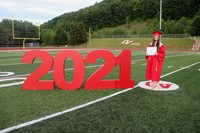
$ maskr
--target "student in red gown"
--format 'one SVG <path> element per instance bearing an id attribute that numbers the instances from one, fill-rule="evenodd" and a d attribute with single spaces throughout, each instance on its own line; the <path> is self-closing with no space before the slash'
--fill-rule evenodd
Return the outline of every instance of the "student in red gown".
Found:
<path id="1" fill-rule="evenodd" d="M 153 42 L 147 47 L 157 47 L 157 52 L 153 55 L 149 55 L 147 54 L 145 58 L 146 58 L 147 62 L 146 75 L 146 79 L 150 80 L 151 82 L 151 89 L 159 89 L 159 84 L 157 83 L 159 83 L 162 70 L 163 63 L 165 56 L 165 48 L 163 44 L 161 43 L 160 42 L 159 38 L 162 33 L 160 31 L 156 31 L 152 33 L 153 35 Z"/>

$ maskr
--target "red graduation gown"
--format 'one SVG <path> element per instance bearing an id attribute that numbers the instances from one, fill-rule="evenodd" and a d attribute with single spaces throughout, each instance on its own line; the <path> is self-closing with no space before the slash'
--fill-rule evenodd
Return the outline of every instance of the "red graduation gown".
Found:
<path id="1" fill-rule="evenodd" d="M 160 81 L 160 77 L 162 70 L 163 63 L 165 56 L 165 49 L 164 45 L 161 45 L 159 49 L 158 54 L 153 56 L 147 56 L 145 57 L 147 61 L 146 75 L 146 79 L 154 81 L 158 81 L 156 82 Z"/>

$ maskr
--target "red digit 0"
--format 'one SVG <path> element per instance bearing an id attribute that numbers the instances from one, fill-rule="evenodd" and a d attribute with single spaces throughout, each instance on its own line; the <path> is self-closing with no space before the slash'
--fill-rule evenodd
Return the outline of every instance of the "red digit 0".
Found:
<path id="1" fill-rule="evenodd" d="M 57 86 L 62 89 L 65 90 L 77 90 L 82 84 L 84 80 L 85 72 L 84 62 L 83 58 L 81 54 L 73 50 L 66 50 L 57 54 L 54 60 L 54 65 L 53 70 L 54 80 Z M 71 58 L 73 60 L 74 64 L 74 80 L 73 78 L 72 82 L 67 82 L 65 78 L 65 70 L 64 72 L 65 66 L 65 61 L 67 58 Z"/>
<path id="2" fill-rule="evenodd" d="M 110 72 L 112 71 L 112 70 L 115 66 L 115 56 L 110 52 L 106 50 L 97 50 L 90 52 L 86 57 L 85 62 L 90 63 L 96 63 L 96 59 L 101 58 L 103 58 L 105 62 L 104 65 L 89 77 L 85 84 L 84 89 L 92 90 L 101 89 L 111 89 L 115 88 L 115 80 L 111 80 L 109 79 L 105 80 L 101 79 Z"/>
<path id="3" fill-rule="evenodd" d="M 129 50 L 123 50 L 116 58 L 116 65 L 120 65 L 120 71 L 119 80 L 116 81 L 116 88 L 133 88 L 134 86 L 134 80 L 131 80 L 131 74 L 130 76 L 131 72 L 131 51 Z"/>
<path id="4" fill-rule="evenodd" d="M 54 84 L 52 80 L 39 80 L 42 76 L 46 74 L 51 68 L 53 64 L 53 60 L 52 56 L 48 52 L 39 50 L 35 50 L 33 51 L 29 51 L 25 53 L 22 59 L 22 62 L 25 63 L 32 64 L 34 62 L 35 58 L 40 58 L 42 62 L 42 63 L 38 69 L 37 69 L 32 73 L 27 78 L 22 86 L 22 89 L 25 90 L 54 90 Z"/>

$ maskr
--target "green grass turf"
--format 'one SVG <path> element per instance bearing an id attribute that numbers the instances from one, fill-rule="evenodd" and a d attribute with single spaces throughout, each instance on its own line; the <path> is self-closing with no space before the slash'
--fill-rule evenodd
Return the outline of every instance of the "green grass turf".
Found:
<path id="1" fill-rule="evenodd" d="M 99 132 L 108 132 L 137 131 L 135 132 L 174 131 L 191 131 L 195 132 L 200 127 L 196 124 L 199 120 L 199 105 L 196 107 L 199 101 L 197 92 L 199 92 L 196 86 L 198 86 L 199 72 L 198 70 L 200 66 L 198 65 L 177 73 L 171 76 L 165 77 L 166 81 L 170 81 L 180 85 L 180 89 L 172 92 L 151 92 L 146 90 L 142 90 L 138 88 L 134 89 L 134 90 L 89 107 L 54 118 L 29 127 L 18 130 L 18 132 L 57 132 L 68 131 L 81 132 L 79 131 L 88 132 L 96 131 Z M 98 91 L 87 91 L 80 89 L 77 91 L 63 91 L 57 88 L 53 91 L 22 91 L 20 86 L 12 86 L 14 87 L 1 88 L 0 91 L 0 129 L 2 129 L 35 119 L 57 112 L 85 103 L 113 93 L 120 90 Z M 172 57 L 167 57 L 164 64 L 163 73 L 164 74 L 199 61 L 200 54 L 193 54 L 181 53 L 181 57 L 175 53 L 168 53 L 167 55 Z M 132 65 L 132 77 L 135 81 L 136 85 L 140 81 L 144 80 L 145 69 L 144 60 L 134 61 L 137 63 Z M 144 59 L 144 52 L 133 51 L 133 60 Z M 34 64 L 29 67 L 24 68 L 22 73 L 32 72 L 30 71 L 38 67 Z M 0 70 L 4 69 L 9 70 L 10 67 L 16 71 L 22 71 L 22 70 L 15 69 L 16 65 L 13 65 L 6 68 L 5 66 L 0 66 Z M 118 74 L 117 67 L 108 77 L 116 78 Z M 97 69 L 98 68 L 92 68 L 87 70 L 87 77 Z M 190 113 L 190 106 L 195 103 L 192 109 L 194 115 Z M 52 78 L 51 74 L 47 74 L 44 78 Z M 185 123 L 189 123 L 189 125 L 182 127 Z M 197 84 L 191 86 L 190 83 L 197 83 Z M 179 126 L 176 130 L 174 124 Z M 183 105 L 185 110 L 181 110 Z M 98 64 L 102 63 L 101 59 Z M 170 65 L 170 69 L 166 67 Z M 193 97 L 195 97 L 194 101 L 192 101 Z M 178 123 L 173 123 L 173 120 Z M 183 82 L 184 80 L 189 82 Z M 179 117 L 179 112 L 181 113 Z"/>
<path id="2" fill-rule="evenodd" d="M 200 85 L 199 80 L 199 72 L 200 64 L 189 68 L 172 75 L 163 78 L 162 80 L 169 81 L 176 81 L 176 83 L 180 85 L 180 89 L 176 91 L 168 92 L 156 92 L 145 90 L 138 88 L 107 100 L 102 102 L 58 117 L 15 131 L 18 132 L 198 132 L 200 129 L 199 123 L 200 121 L 200 107 L 199 98 L 200 91 L 198 87 Z"/>

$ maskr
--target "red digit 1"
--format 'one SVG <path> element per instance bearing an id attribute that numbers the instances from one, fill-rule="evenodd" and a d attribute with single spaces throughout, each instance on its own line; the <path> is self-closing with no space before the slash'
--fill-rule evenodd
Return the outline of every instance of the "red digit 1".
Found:
<path id="1" fill-rule="evenodd" d="M 84 89 L 92 90 L 99 89 L 111 89 L 115 88 L 115 80 L 105 79 L 101 79 L 105 76 L 110 72 L 112 71 L 112 70 L 115 66 L 115 58 L 114 54 L 106 50 L 97 50 L 90 52 L 86 57 L 85 62 L 90 63 L 96 63 L 96 59 L 101 58 L 105 59 L 104 60 L 104 65 L 89 77 L 85 84 Z"/>
<path id="2" fill-rule="evenodd" d="M 54 84 L 52 80 L 39 80 L 42 76 L 46 74 L 51 68 L 53 64 L 53 60 L 52 56 L 48 52 L 39 50 L 35 50 L 33 51 L 29 51 L 25 53 L 22 59 L 22 62 L 25 63 L 31 64 L 33 63 L 35 58 L 40 58 L 42 62 L 41 66 L 30 75 L 27 78 L 22 86 L 22 89 L 25 90 L 54 90 Z"/>
<path id="3" fill-rule="evenodd" d="M 134 80 L 131 80 L 131 74 L 130 76 L 131 72 L 131 51 L 129 50 L 124 50 L 119 54 L 120 55 L 116 57 L 116 65 L 120 65 L 120 71 L 119 80 L 116 81 L 116 86 L 114 87 L 119 88 L 127 88 L 131 87 L 130 88 L 134 87 Z"/>
<path id="4" fill-rule="evenodd" d="M 81 87 L 82 84 L 84 80 L 85 72 L 84 62 L 83 58 L 81 54 L 73 50 L 65 50 L 57 54 L 54 60 L 55 64 L 54 62 L 53 70 L 54 80 L 57 86 L 62 89 L 65 90 L 76 90 Z M 64 72 L 65 66 L 65 61 L 67 58 L 71 58 L 73 60 L 74 64 L 74 80 L 73 78 L 72 82 L 67 82 L 65 78 L 65 70 Z"/>

